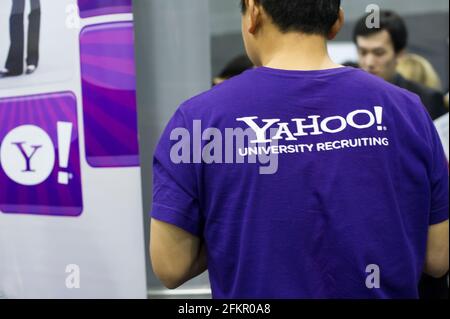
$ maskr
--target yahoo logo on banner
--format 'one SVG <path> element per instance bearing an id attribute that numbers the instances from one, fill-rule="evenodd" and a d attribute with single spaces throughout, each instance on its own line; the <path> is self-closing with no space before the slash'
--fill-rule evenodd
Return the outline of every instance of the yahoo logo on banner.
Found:
<path id="1" fill-rule="evenodd" d="M 82 18 L 105 15 L 113 14 L 126 13 L 132 13 L 132 0 L 78 0 L 79 11 Z"/>
<path id="2" fill-rule="evenodd" d="M 8 177 L 19 185 L 32 186 L 38 185 L 44 182 L 48 179 L 54 168 L 55 164 L 55 149 L 57 150 L 59 162 L 58 184 L 68 185 L 73 175 L 63 171 L 68 168 L 70 149 L 71 137 L 73 126 L 72 122 L 57 122 L 57 127 L 58 145 L 55 147 L 50 137 L 44 130 L 37 126 L 33 125 L 24 125 L 17 127 L 8 133 L 1 143 L 0 150 L 0 164 Z"/>
<path id="3" fill-rule="evenodd" d="M 63 93 L 5 99 L 0 100 L 0 120 L 3 124 L 0 130 L 0 210 L 5 213 L 12 213 L 69 216 L 79 216 L 82 211 L 82 199 L 80 165 L 77 125 L 77 109 L 75 97 L 70 93 Z"/>

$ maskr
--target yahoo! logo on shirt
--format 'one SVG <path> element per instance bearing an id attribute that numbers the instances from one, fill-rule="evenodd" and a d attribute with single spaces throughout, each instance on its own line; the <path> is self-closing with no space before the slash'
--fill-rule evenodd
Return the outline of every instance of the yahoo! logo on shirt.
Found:
<path id="1" fill-rule="evenodd" d="M 283 122 L 279 119 L 261 119 L 264 125 L 260 126 L 254 121 L 259 119 L 256 116 L 237 118 L 237 121 L 246 123 L 256 134 L 256 139 L 251 141 L 251 144 L 270 143 L 274 140 L 296 141 L 301 137 L 312 135 L 321 135 L 325 133 L 334 134 L 339 133 L 350 127 L 361 130 L 370 128 L 377 124 L 377 131 L 386 131 L 388 128 L 382 125 L 383 119 L 383 107 L 376 106 L 373 113 L 368 110 L 357 110 L 350 113 L 345 117 L 339 116 L 334 116 L 321 119 L 321 116 L 313 115 L 306 118 L 295 118 L 291 120 L 291 123 Z M 276 124 L 278 126 L 277 133 L 269 139 L 267 137 L 268 130 L 273 128 Z"/>
<path id="2" fill-rule="evenodd" d="M 248 127 L 217 128 L 211 127 L 204 129 L 201 120 L 193 120 L 192 129 L 184 127 L 176 127 L 170 131 L 170 160 L 175 164 L 203 163 L 208 164 L 239 164 L 243 163 L 260 164 L 260 174 L 275 174 L 278 169 L 278 156 L 289 156 L 294 154 L 306 156 L 310 154 L 334 151 L 346 152 L 356 148 L 367 148 L 390 147 L 389 138 L 382 132 L 387 131 L 387 127 L 383 126 L 383 107 L 375 106 L 373 112 L 361 109 L 353 111 L 344 116 L 332 116 L 324 118 L 317 115 L 312 115 L 305 118 L 293 118 L 290 123 L 283 122 L 279 119 L 260 119 L 257 124 L 258 116 L 237 118 L 236 121 L 245 123 Z M 372 132 L 366 136 L 338 138 L 334 135 L 350 128 L 361 130 L 368 129 L 376 126 L 377 135 Z M 297 142 L 299 138 L 309 136 L 319 136 L 327 133 L 333 136 L 329 138 L 313 139 L 307 141 Z M 287 143 L 279 143 L 283 140 Z"/>

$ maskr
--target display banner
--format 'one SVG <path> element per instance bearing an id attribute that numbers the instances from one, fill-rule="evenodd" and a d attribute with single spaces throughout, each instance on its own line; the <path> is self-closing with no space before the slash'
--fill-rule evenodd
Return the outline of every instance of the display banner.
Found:
<path id="1" fill-rule="evenodd" d="M 146 298 L 145 263 L 141 179 L 138 139 L 133 17 L 131 0 L 1 0 L 0 8 L 0 298 Z"/>
<path id="2" fill-rule="evenodd" d="M 448 161 L 450 161 L 449 142 L 449 113 L 447 113 L 434 121 L 436 127 L 442 142 L 447 160 Z"/>

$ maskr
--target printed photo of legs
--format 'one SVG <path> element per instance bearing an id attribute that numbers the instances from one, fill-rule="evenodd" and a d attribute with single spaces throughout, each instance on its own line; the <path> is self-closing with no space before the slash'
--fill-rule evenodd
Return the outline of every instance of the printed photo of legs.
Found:
<path id="1" fill-rule="evenodd" d="M 0 70 L 0 78 L 3 78 L 13 76 L 18 76 L 24 74 L 31 74 L 35 72 L 38 66 L 39 58 L 39 44 L 40 34 L 41 12 L 41 7 L 40 0 L 28 0 L 30 5 L 30 12 L 28 16 L 28 30 L 26 54 L 26 60 L 24 59 L 25 49 L 25 22 L 24 20 L 26 0 L 12 0 L 12 7 L 9 24 L 10 46 L 4 70 Z M 24 64 L 26 61 L 26 66 L 24 69 Z"/>

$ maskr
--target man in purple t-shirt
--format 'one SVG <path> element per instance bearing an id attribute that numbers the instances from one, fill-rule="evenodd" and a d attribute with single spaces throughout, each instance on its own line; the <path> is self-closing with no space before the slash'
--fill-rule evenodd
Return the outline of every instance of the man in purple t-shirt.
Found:
<path id="1" fill-rule="evenodd" d="M 448 271 L 448 169 L 440 139 L 430 118 L 417 96 L 362 71 L 337 65 L 328 57 L 326 41 L 335 37 L 344 21 L 339 0 L 243 0 L 242 4 L 244 41 L 250 58 L 257 67 L 183 103 L 170 121 L 155 152 L 154 165 L 154 186 L 151 233 L 151 256 L 154 272 L 168 288 L 175 288 L 208 269 L 214 298 L 418 298 L 417 287 L 422 271 L 438 278 Z"/>

